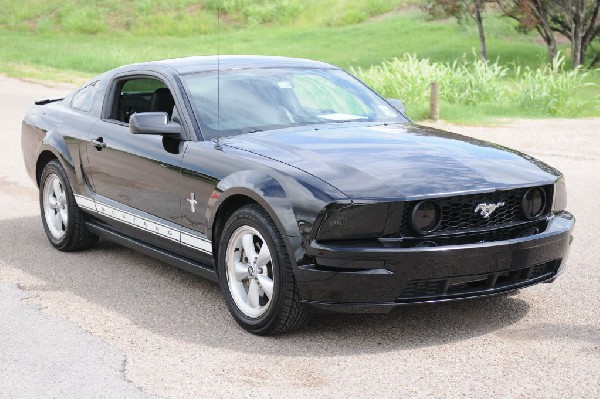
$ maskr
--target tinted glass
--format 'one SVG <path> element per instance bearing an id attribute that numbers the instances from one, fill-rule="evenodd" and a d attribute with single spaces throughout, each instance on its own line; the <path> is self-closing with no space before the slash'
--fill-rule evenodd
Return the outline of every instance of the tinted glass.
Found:
<path id="1" fill-rule="evenodd" d="M 152 93 L 157 89 L 166 87 L 162 81 L 154 79 L 142 78 L 138 78 L 136 79 L 132 79 L 125 82 L 121 90 L 121 94 L 140 93 Z"/>
<path id="2" fill-rule="evenodd" d="M 80 90 L 74 95 L 71 101 L 71 107 L 87 112 L 91 111 L 95 94 L 97 90 L 97 82 L 93 82 Z"/>
<path id="3" fill-rule="evenodd" d="M 120 94 L 117 98 L 118 102 L 113 108 L 113 119 L 128 123 L 130 116 L 136 113 L 151 112 L 153 96 L 156 90 L 166 88 L 166 85 L 160 80 L 149 78 L 136 78 L 127 80 L 123 83 L 120 90 Z M 167 104 L 163 102 L 158 102 L 158 108 L 153 111 L 172 113 L 173 107 L 171 103 L 169 107 L 164 109 L 160 106 Z"/>
<path id="4" fill-rule="evenodd" d="M 222 71 L 219 77 L 216 71 L 183 76 L 182 80 L 199 120 L 205 138 L 222 137 L 263 130 L 328 123 L 367 122 L 406 122 L 405 118 L 363 84 L 341 70 L 329 69 L 304 69 L 276 68 L 271 69 L 253 69 Z"/>

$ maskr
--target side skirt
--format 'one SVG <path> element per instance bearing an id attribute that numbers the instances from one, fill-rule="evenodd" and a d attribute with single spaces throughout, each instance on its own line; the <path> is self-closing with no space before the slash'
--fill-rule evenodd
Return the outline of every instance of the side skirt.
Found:
<path id="1" fill-rule="evenodd" d="M 100 226 L 91 222 L 86 222 L 88 229 L 93 233 L 108 239 L 126 247 L 133 249 L 171 265 L 193 274 L 197 275 L 212 281 L 218 282 L 218 278 L 215 271 L 211 268 L 205 265 L 200 264 L 166 251 L 161 250 L 133 238 L 120 234 L 105 227 Z"/>

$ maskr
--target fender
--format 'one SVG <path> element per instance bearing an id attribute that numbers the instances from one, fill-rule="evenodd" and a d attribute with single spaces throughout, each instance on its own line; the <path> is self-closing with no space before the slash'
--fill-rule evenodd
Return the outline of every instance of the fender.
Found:
<path id="1" fill-rule="evenodd" d="M 79 193 L 81 190 L 77 187 L 82 187 L 83 183 L 82 179 L 79 153 L 73 154 L 62 135 L 54 130 L 48 130 L 41 141 L 37 151 L 36 162 L 44 151 L 50 151 L 59 161 L 63 167 L 71 184 L 73 191 Z"/>
<path id="2" fill-rule="evenodd" d="M 59 160 L 66 173 L 74 192 L 79 193 L 83 184 L 79 149 L 81 140 L 86 137 L 74 137 L 62 134 L 55 128 L 49 127 L 57 122 L 53 117 L 53 113 L 51 109 L 41 112 L 39 105 L 31 108 L 22 123 L 22 130 L 21 141 L 25 164 L 27 172 L 32 180 L 37 183 L 37 165 L 42 155 L 46 152 L 50 153 Z"/>
<path id="3" fill-rule="evenodd" d="M 216 189 L 220 194 L 218 198 L 211 197 L 208 203 L 206 214 L 207 226 L 212 226 L 220 206 L 229 198 L 235 195 L 245 195 L 261 205 L 275 222 L 282 235 L 299 236 L 299 231 L 296 222 L 295 216 L 290 202 L 286 197 L 286 193 L 281 184 L 273 176 L 261 171 L 241 171 L 232 174 L 223 179 L 217 184 Z M 209 229 L 208 234 L 212 241 L 212 229 Z"/>
<path id="4" fill-rule="evenodd" d="M 217 198 L 211 197 L 208 203 L 206 214 L 207 226 L 213 226 L 219 209 L 225 201 L 235 195 L 243 195 L 250 198 L 264 208 L 277 226 L 286 244 L 290 258 L 294 263 L 304 257 L 304 250 L 301 245 L 303 236 L 300 227 L 307 225 L 311 227 L 318 214 L 328 202 L 315 195 L 315 200 L 310 203 L 296 203 L 295 198 L 307 198 L 306 194 L 301 196 L 300 191 L 310 190 L 303 183 L 290 176 L 279 173 L 266 173 L 265 171 L 247 170 L 234 173 L 221 180 L 216 187 L 216 191 L 221 194 Z M 212 227 L 207 231 L 209 240 L 214 240 Z M 311 191 L 317 189 L 313 187 Z"/>

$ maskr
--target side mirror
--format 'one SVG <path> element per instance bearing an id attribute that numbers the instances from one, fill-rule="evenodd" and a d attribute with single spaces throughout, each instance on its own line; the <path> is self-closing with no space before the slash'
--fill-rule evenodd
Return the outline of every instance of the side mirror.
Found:
<path id="1" fill-rule="evenodd" d="M 165 112 L 146 112 L 142 113 L 136 113 L 132 115 L 129 120 L 129 126 L 131 134 L 165 135 L 180 135 L 182 131 L 181 125 L 172 121 L 168 121 L 168 114 Z"/>
<path id="2" fill-rule="evenodd" d="M 403 114 L 405 114 L 406 110 L 404 105 L 402 101 L 398 99 L 387 99 L 388 102 L 395 108 Z"/>

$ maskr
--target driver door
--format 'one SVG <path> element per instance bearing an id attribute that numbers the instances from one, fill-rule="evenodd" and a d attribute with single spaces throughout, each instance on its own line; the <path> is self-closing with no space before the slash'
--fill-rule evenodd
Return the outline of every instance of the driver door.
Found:
<path id="1" fill-rule="evenodd" d="M 114 87 L 113 104 L 106 104 L 112 110 L 111 117 L 100 120 L 91 130 L 86 148 L 87 156 L 87 173 L 101 217 L 112 229 L 173 252 L 179 252 L 180 244 L 175 238 L 169 240 L 169 223 L 175 223 L 181 218 L 181 205 L 179 191 L 183 153 L 185 141 L 158 135 L 131 134 L 129 130 L 129 117 L 135 112 L 166 112 L 171 116 L 173 112 L 174 101 L 169 89 L 161 80 L 151 77 L 137 77 L 119 80 Z"/>

